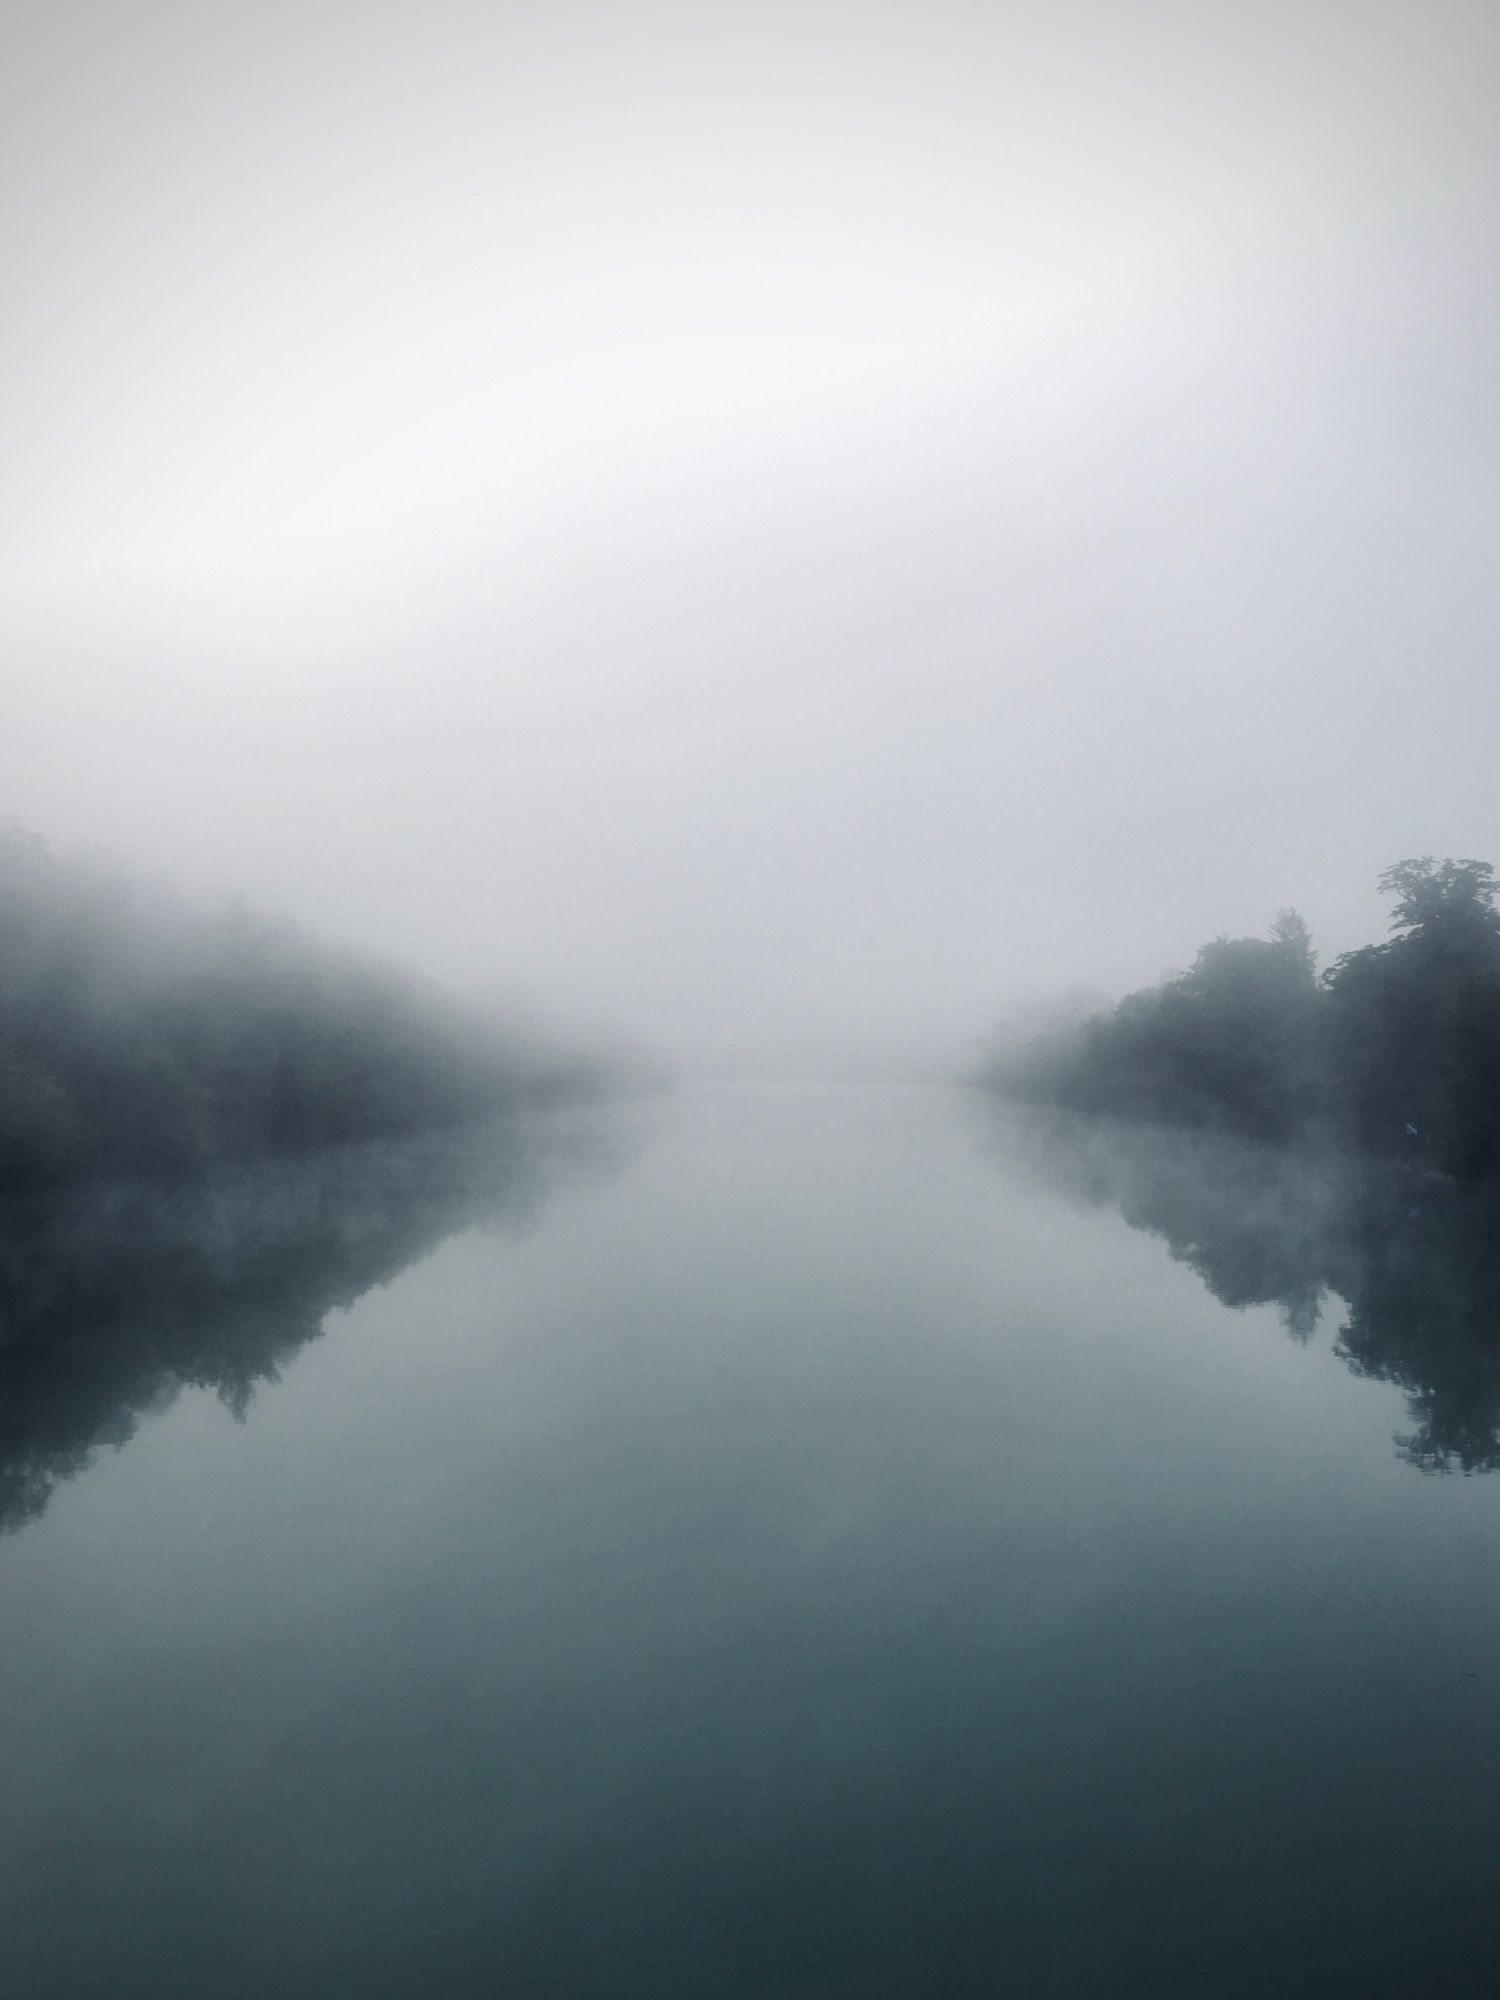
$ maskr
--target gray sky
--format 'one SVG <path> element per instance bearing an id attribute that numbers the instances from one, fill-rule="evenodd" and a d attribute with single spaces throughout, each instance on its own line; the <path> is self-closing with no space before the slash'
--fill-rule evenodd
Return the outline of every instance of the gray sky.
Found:
<path id="1" fill-rule="evenodd" d="M 1085 981 L 1121 991 L 1297 901 L 1328 955 L 1382 924 L 1373 875 L 1414 850 L 1500 857 L 1497 500 L 1500 10 L 1491 5 L 767 5 L 183 5 L 11 0 L 0 32 L 3 420 L 0 446 L 0 804 L 63 846 L 99 841 L 199 892 L 233 888 L 466 987 L 507 991 L 563 1021 L 621 1027 L 681 1055 L 736 1047 L 966 1050 L 1006 999 Z"/>

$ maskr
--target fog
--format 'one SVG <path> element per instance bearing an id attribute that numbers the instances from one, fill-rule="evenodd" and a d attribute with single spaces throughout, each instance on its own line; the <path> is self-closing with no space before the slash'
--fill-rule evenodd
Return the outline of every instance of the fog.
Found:
<path id="1" fill-rule="evenodd" d="M 1005 1009 L 1075 985 L 1123 991 L 1295 903 L 1325 959 L 1384 928 L 1375 874 L 1410 852 L 1494 855 L 1497 154 L 1492 84 L 1500 18 L 1485 5 L 859 7 L 83 5 L 21 1 L 0 28 L 5 424 L 0 463 L 0 805 L 63 848 L 98 843 L 204 897 L 240 890 L 329 934 L 557 1022 L 626 1033 L 687 1062 L 964 1057 Z"/>

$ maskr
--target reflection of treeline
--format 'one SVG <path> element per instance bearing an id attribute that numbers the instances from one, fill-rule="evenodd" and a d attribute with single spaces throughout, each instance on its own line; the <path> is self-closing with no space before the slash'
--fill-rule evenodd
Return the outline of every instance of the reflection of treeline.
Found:
<path id="1" fill-rule="evenodd" d="M 326 1315 L 386 1281 L 460 1227 L 527 1220 L 558 1170 L 599 1155 L 587 1131 L 562 1128 L 554 1118 L 517 1117 L 462 1133 L 331 1149 L 292 1164 L 259 1163 L 191 1184 L 108 1183 L 0 1201 L 0 1526 L 13 1526 L 39 1513 L 56 1483 L 84 1466 L 100 1444 L 126 1442 L 143 1412 L 164 1407 L 185 1384 L 211 1388 L 242 1414 L 258 1381 L 275 1379 L 278 1367 L 319 1332 Z"/>
<path id="2" fill-rule="evenodd" d="M 1403 1456 L 1425 1470 L 1500 1470 L 1500 1248 L 1493 1189 L 1458 1182 L 1411 1164 L 1375 1162 L 1101 1120 L 1038 1116 L 1025 1128 L 1028 1166 L 1093 1204 L 1114 1206 L 1131 1226 L 1156 1235 L 1229 1307 L 1273 1304 L 1295 1339 L 1311 1338 L 1329 1293 L 1345 1305 L 1334 1349 L 1355 1373 L 1405 1389 L 1414 1428 L 1396 1441 Z"/>
<path id="3" fill-rule="evenodd" d="M 1390 939 L 1344 955 L 1318 980 L 1308 928 L 1294 910 L 1280 913 L 1269 938 L 1218 939 L 1203 947 L 1189 972 L 1129 997 L 1112 1011 L 1039 1039 L 1019 1056 L 993 1065 L 991 1081 L 1019 1096 L 1093 1112 L 1225 1130 L 1260 1139 L 1283 1140 L 1313 1132 L 1465 1177 L 1500 1174 L 1500 929 L 1494 872 L 1487 863 L 1420 858 L 1398 864 L 1381 877 L 1381 888 L 1397 897 Z"/>
<path id="4" fill-rule="evenodd" d="M 586 1066 L 526 1050 L 418 985 L 308 940 L 292 925 L 255 916 L 239 905 L 215 917 L 198 916 L 108 868 L 59 860 L 29 834 L 0 825 L 0 1192 L 20 1192 L 98 1176 L 197 1173 L 227 1162 L 458 1125 L 586 1083 Z"/>

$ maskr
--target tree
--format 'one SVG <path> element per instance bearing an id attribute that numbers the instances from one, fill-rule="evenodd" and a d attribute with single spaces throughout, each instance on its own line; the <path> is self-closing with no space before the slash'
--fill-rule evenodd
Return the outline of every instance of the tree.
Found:
<path id="1" fill-rule="evenodd" d="M 589 1085 L 587 1068 L 535 1053 L 419 982 L 320 945 L 289 924 L 258 918 L 240 906 L 221 917 L 203 917 L 96 864 L 58 859 L 36 838 L 0 820 L 0 1196 L 88 1178 L 137 1175 L 196 1176 L 217 1162 L 309 1151 L 350 1141 L 459 1126 Z"/>
<path id="2" fill-rule="evenodd" d="M 1500 917 L 1493 908 L 1500 888 L 1488 863 L 1421 856 L 1398 863 L 1379 877 L 1381 891 L 1396 898 L 1389 941 L 1345 954 L 1324 978 L 1330 1001 L 1325 1051 L 1331 1094 L 1352 1137 L 1368 1148 L 1405 1153 L 1462 1176 L 1491 1172 L 1500 1160 L 1500 1102 L 1495 1095 L 1497 1009 L 1500 1005 Z"/>
<path id="3" fill-rule="evenodd" d="M 1309 928 L 1305 920 L 1295 908 L 1287 907 L 1278 911 L 1271 925 L 1271 939 L 1293 967 L 1300 982 L 1311 985 L 1315 975 L 1316 957 Z"/>
<path id="4" fill-rule="evenodd" d="M 1278 911 L 1267 939 L 1219 937 L 1202 947 L 1188 972 L 1126 998 L 1111 1015 L 1013 1065 L 1013 1088 L 1075 1108 L 1194 1126 L 1215 1125 L 1266 1140 L 1313 1131 L 1465 1178 L 1500 1176 L 1500 885 L 1490 863 L 1424 855 L 1400 861 L 1380 875 L 1379 887 L 1395 899 L 1390 938 L 1344 954 L 1318 981 L 1309 926 L 1294 908 Z"/>
<path id="5" fill-rule="evenodd" d="M 1390 928 L 1400 936 L 1462 950 L 1488 950 L 1492 955 L 1500 945 L 1500 916 L 1493 907 L 1500 890 L 1492 865 L 1478 861 L 1445 859 L 1440 864 L 1428 855 L 1396 863 L 1379 877 L 1380 891 L 1397 897 Z"/>

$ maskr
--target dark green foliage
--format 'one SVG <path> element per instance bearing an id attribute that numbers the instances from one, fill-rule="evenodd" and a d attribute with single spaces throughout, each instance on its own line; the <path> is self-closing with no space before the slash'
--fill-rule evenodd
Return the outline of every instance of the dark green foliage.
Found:
<path id="1" fill-rule="evenodd" d="M 1381 877 L 1380 886 L 1397 897 L 1390 940 L 1346 955 L 1326 974 L 1328 1091 L 1356 1142 L 1375 1151 L 1400 1150 L 1417 1127 L 1415 1150 L 1427 1163 L 1464 1176 L 1486 1175 L 1500 1169 L 1500 1038 L 1500 927 L 1493 870 L 1485 863 L 1421 859 L 1398 864 Z"/>
<path id="2" fill-rule="evenodd" d="M 220 1164 L 459 1125 L 587 1082 L 584 1067 L 537 1059 L 414 983 L 312 942 L 291 925 L 256 916 L 238 905 L 218 917 L 203 918 L 103 867 L 59 861 L 22 829 L 0 827 L 0 1194 L 104 1176 L 200 1174 Z"/>
<path id="3" fill-rule="evenodd" d="M 1033 1048 L 1007 1079 L 1019 1092 L 1078 1108 L 1199 1125 L 1220 1125 L 1260 1137 L 1285 1139 L 1296 1129 L 1315 1062 L 1318 998 L 1303 940 L 1219 939 L 1204 946 L 1190 971 L 1156 989 L 1129 995 L 1113 1013 Z"/>
<path id="4" fill-rule="evenodd" d="M 1398 863 L 1380 878 L 1380 888 L 1396 898 L 1391 939 L 1344 955 L 1318 982 L 1308 927 L 1294 910 L 1278 914 L 1269 939 L 1219 939 L 1204 947 L 1188 973 L 1125 999 L 1112 1013 L 1037 1044 L 990 1079 L 1015 1094 L 1083 1110 L 1226 1131 L 1258 1139 L 1285 1140 L 1315 1132 L 1467 1178 L 1500 1174 L 1500 921 L 1494 872 L 1487 863 L 1419 858 Z"/>

